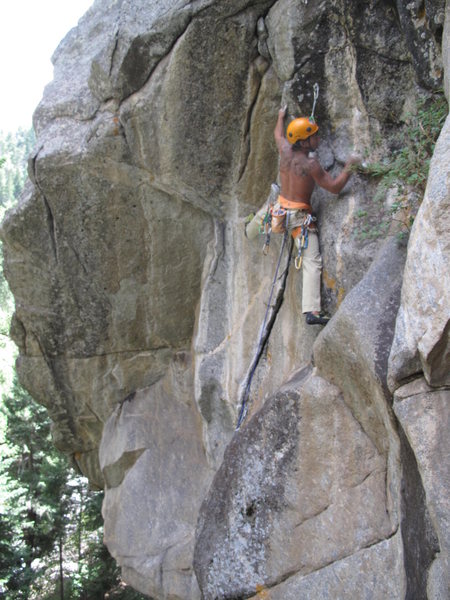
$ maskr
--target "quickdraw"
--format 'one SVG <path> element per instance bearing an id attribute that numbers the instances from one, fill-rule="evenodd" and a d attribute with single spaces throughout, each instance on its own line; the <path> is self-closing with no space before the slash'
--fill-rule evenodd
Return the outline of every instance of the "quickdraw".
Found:
<path id="1" fill-rule="evenodd" d="M 319 86 L 317 82 L 313 86 L 313 104 L 311 114 L 309 118 L 311 122 L 315 122 L 315 118 L 314 116 L 316 104 L 319 96 Z M 298 95 L 298 99 L 300 105 L 303 99 L 303 95 Z"/>
<path id="2" fill-rule="evenodd" d="M 313 86 L 313 95 L 314 93 L 313 100 L 313 104 L 310 120 L 314 122 L 314 115 L 316 104 L 319 94 L 319 87 L 318 83 L 315 83 Z"/>
<path id="3" fill-rule="evenodd" d="M 260 232 L 265 234 L 265 240 L 263 248 L 263 254 L 266 255 L 268 254 L 272 229 L 272 216 L 269 208 L 266 213 L 262 222 Z"/>
<path id="4" fill-rule="evenodd" d="M 316 221 L 316 217 L 315 217 L 310 214 L 308 214 L 305 218 L 301 227 L 299 246 L 297 255 L 294 262 L 296 270 L 300 270 L 302 266 L 303 256 L 303 251 L 307 249 L 309 240 L 309 228 L 314 221 Z"/>
<path id="5" fill-rule="evenodd" d="M 259 232 L 260 234 L 267 233 L 271 225 L 271 217 L 270 210 L 269 208 L 265 214 L 260 226 Z"/>
<path id="6" fill-rule="evenodd" d="M 285 229 L 286 215 L 287 211 L 283 208 L 279 208 L 275 209 L 272 205 L 266 213 L 261 224 L 260 233 L 265 234 L 265 242 L 263 248 L 263 254 L 267 255 L 270 245 L 271 233 L 284 233 Z"/>

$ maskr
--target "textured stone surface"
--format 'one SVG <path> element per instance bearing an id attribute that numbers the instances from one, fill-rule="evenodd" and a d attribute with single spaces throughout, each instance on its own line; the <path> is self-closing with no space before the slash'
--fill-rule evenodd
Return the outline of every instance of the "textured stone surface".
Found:
<path id="1" fill-rule="evenodd" d="M 138 391 L 120 404 L 106 423 L 100 451 L 100 462 L 106 486 L 105 500 L 103 506 L 105 543 L 121 567 L 126 581 L 149 596 L 185 600 L 200 598 L 192 568 L 194 532 L 199 506 L 206 492 L 212 472 L 208 466 L 201 438 L 201 421 L 194 403 L 190 380 L 186 375 L 191 366 L 188 354 L 180 353 L 165 377 L 154 385 Z"/>
<path id="2" fill-rule="evenodd" d="M 444 67 L 444 88 L 447 100 L 450 100 L 450 28 L 450 3 L 446 2 L 445 7 L 444 27 L 443 32 L 442 51 Z"/>
<path id="3" fill-rule="evenodd" d="M 342 560 L 331 564 L 310 575 L 295 575 L 289 578 L 284 582 L 269 589 L 262 587 L 259 592 L 253 599 L 282 600 L 298 600 L 302 598 L 332 598 L 336 600 L 358 600 L 365 599 L 369 600 L 401 599 L 405 598 L 405 585 L 402 558 L 402 543 L 398 534 L 391 538 L 360 551 Z"/>
<path id="4" fill-rule="evenodd" d="M 30 180 L 19 203 L 2 224 L 5 271 L 17 303 L 12 332 L 20 350 L 19 379 L 52 416 L 55 442 L 99 488 L 106 484 L 104 512 L 107 543 L 132 585 L 157 599 L 197 599 L 201 593 L 192 571 L 195 525 L 200 504 L 230 442 L 225 461 L 204 505 L 196 555 L 201 591 L 234 586 L 254 594 L 262 584 L 294 596 L 297 589 L 322 591 L 328 580 L 330 598 L 340 594 L 339 577 L 369 596 L 375 572 L 367 564 L 372 560 L 386 575 L 377 588 L 393 598 L 425 591 L 432 553 L 441 550 L 428 575 L 428 589 L 437 598 L 445 586 L 446 556 L 420 448 L 395 422 L 386 385 L 386 365 L 394 329 L 403 258 L 395 244 L 379 238 L 366 242 L 354 235 L 362 212 L 374 226 L 390 202 L 374 203 L 375 183 L 355 174 L 338 198 L 318 189 L 311 200 L 318 216 L 324 265 L 323 304 L 335 316 L 315 344 L 316 372 L 301 384 L 292 374 L 310 363 L 319 328 L 306 326 L 301 315 L 301 275 L 290 268 L 283 300 L 277 296 L 277 317 L 255 373 L 251 391 L 248 427 L 232 438 L 244 382 L 252 361 L 282 240 L 273 235 L 269 256 L 261 256 L 262 239 L 250 242 L 243 236 L 243 217 L 263 203 L 278 172 L 273 130 L 279 105 L 286 102 L 290 116 L 312 111 L 312 84 L 321 86 L 316 111 L 323 140 L 318 152 L 322 165 L 336 174 L 352 149 L 378 159 L 398 144 L 397 133 L 417 97 L 439 87 L 444 0 L 405 3 L 380 0 L 313 2 L 290 0 L 156 0 L 98 0 L 54 53 L 55 72 L 33 119 L 39 140 L 29 163 Z M 448 281 L 447 214 L 448 132 L 444 130 L 438 146 L 421 215 L 410 240 L 404 290 L 391 359 L 391 388 L 422 369 L 432 386 L 445 382 Z M 206 562 L 213 550 L 226 570 L 222 572 Z M 443 37 L 444 67 L 448 65 L 448 23 Z M 225 521 L 215 518 L 214 497 Z M 233 540 L 230 533 L 239 529 L 241 537 Z"/>
<path id="5" fill-rule="evenodd" d="M 392 436 L 394 425 L 389 406 L 390 395 L 386 387 L 386 381 L 389 352 L 393 337 L 400 296 L 400 290 L 405 257 L 405 249 L 399 245 L 395 238 L 390 238 L 381 249 L 375 258 L 368 272 L 358 285 L 347 295 L 338 312 L 316 340 L 314 348 L 314 358 L 320 374 L 343 390 L 345 400 L 366 432 L 377 446 L 380 452 L 385 453 L 391 451 L 390 444 L 396 436 Z"/>
<path id="6" fill-rule="evenodd" d="M 450 468 L 448 458 L 450 454 L 450 444 L 448 438 L 448 433 L 450 425 L 450 391 L 446 389 L 434 389 L 429 387 L 423 377 L 399 388 L 396 392 L 394 398 L 394 410 L 407 436 L 416 457 L 419 470 L 427 498 L 427 504 L 438 539 L 441 552 L 437 560 L 443 565 L 438 568 L 442 571 L 442 576 L 436 576 L 440 588 L 450 591 L 449 565 L 450 539 L 450 502 L 448 492 L 450 485 Z M 431 586 L 435 585 L 433 578 Z M 432 595 L 433 598 L 440 595 Z"/>
<path id="7" fill-rule="evenodd" d="M 247 596 L 258 591 L 259 586 L 272 587 L 293 573 L 308 574 L 389 536 L 396 528 L 396 519 L 386 502 L 386 461 L 363 431 L 343 402 L 338 389 L 306 371 L 301 373 L 263 407 L 232 441 L 226 451 L 223 462 L 200 512 L 194 565 L 204 597 L 209 599 Z"/>

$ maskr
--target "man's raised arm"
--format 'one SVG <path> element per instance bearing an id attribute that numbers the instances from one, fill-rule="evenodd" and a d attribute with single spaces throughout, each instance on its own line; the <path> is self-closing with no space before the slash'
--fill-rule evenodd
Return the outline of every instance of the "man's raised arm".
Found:
<path id="1" fill-rule="evenodd" d="M 343 169 L 339 175 L 334 178 L 322 168 L 319 162 L 315 159 L 313 165 L 310 169 L 310 173 L 317 185 L 334 194 L 338 194 L 344 187 L 352 174 L 351 167 L 354 164 L 359 164 L 361 161 L 359 157 L 352 156 L 347 161 Z"/>
<path id="2" fill-rule="evenodd" d="M 277 122 L 275 127 L 274 134 L 275 140 L 279 150 L 285 140 L 284 131 L 284 120 L 286 113 L 287 106 L 283 106 L 285 107 L 279 109 Z"/>

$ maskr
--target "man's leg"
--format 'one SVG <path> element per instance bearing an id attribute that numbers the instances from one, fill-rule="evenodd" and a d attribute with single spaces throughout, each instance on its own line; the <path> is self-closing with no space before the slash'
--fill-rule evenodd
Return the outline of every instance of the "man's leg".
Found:
<path id="1" fill-rule="evenodd" d="M 322 261 L 319 245 L 318 234 L 313 231 L 308 231 L 308 244 L 307 248 L 303 250 L 303 259 L 302 263 L 303 275 L 302 304 L 302 313 L 316 312 L 320 314 L 321 308 L 321 296 L 320 289 L 321 283 Z M 296 243 L 300 241 L 300 236 L 296 238 Z"/>
<path id="2" fill-rule="evenodd" d="M 306 324 L 317 324 L 324 325 L 329 322 L 329 317 L 321 314 L 321 283 L 322 261 L 319 244 L 318 234 L 314 231 L 308 231 L 308 244 L 307 248 L 303 250 L 303 263 L 302 261 L 303 275 L 302 312 L 306 314 Z"/>

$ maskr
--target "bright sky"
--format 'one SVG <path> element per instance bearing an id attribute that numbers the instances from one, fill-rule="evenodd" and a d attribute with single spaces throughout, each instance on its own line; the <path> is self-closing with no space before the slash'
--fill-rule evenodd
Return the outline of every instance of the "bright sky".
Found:
<path id="1" fill-rule="evenodd" d="M 71 28 L 77 25 L 78 21 L 92 4 L 94 0 L 8 0 L 2 3 L 0 17 L 0 79 L 1 83 L 0 104 L 0 131 L 15 131 L 19 126 L 27 128 L 31 126 L 33 112 L 42 97 L 43 89 L 53 78 L 53 68 L 50 59 L 57 46 Z"/>

